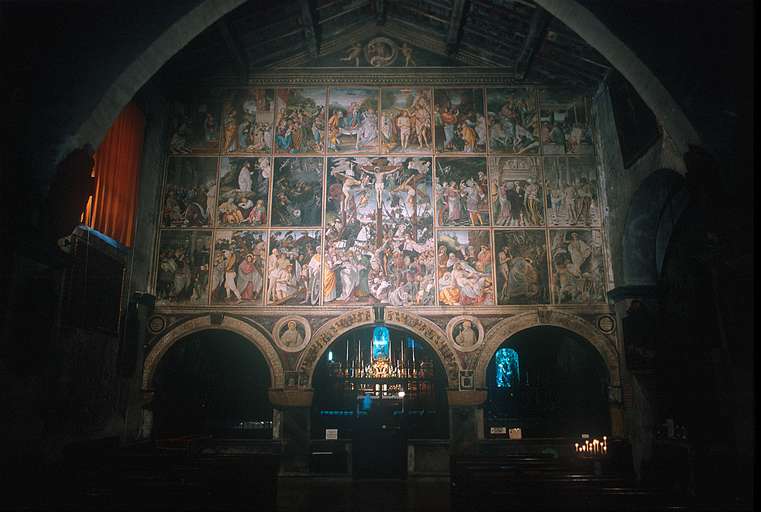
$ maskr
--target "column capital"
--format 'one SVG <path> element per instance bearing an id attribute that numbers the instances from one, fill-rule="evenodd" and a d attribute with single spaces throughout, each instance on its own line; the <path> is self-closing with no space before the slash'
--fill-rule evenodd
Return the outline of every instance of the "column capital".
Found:
<path id="1" fill-rule="evenodd" d="M 460 407 L 479 406 L 483 404 L 487 397 L 487 390 L 464 390 L 460 391 L 454 390 L 448 390 L 447 392 L 448 402 L 450 407 Z"/>
<path id="2" fill-rule="evenodd" d="M 273 407 L 280 409 L 294 407 L 311 407 L 314 393 L 314 390 L 295 390 L 273 389 L 269 389 L 268 393 L 270 401 Z"/>

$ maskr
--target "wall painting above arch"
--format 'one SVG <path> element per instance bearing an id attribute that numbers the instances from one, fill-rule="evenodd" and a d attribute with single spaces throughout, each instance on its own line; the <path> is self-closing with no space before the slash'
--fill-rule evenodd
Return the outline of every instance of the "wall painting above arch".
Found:
<path id="1" fill-rule="evenodd" d="M 481 153 L 486 151 L 486 119 L 484 115 L 484 98 L 483 89 L 477 88 L 437 88 L 434 92 L 434 110 L 436 151 L 440 153 L 460 152 L 465 153 Z"/>
<path id="2" fill-rule="evenodd" d="M 222 157 L 220 161 L 220 175 L 218 192 L 217 225 L 221 227 L 252 227 L 263 226 L 267 224 L 268 200 L 272 161 L 270 157 Z"/>
<path id="3" fill-rule="evenodd" d="M 156 305 L 203 305 L 208 303 L 209 269 L 209 262 L 212 232 L 207 230 L 165 230 L 161 232 L 158 247 L 158 252 L 156 292 Z"/>
<path id="4" fill-rule="evenodd" d="M 491 192 L 492 210 L 494 214 L 494 225 L 508 227 L 539 227 L 545 225 L 544 204 L 545 189 L 539 164 L 540 157 L 489 157 L 489 171 L 491 182 Z"/>
<path id="5" fill-rule="evenodd" d="M 227 154 L 242 154 L 271 153 L 273 145 L 274 103 L 274 90 L 261 88 L 246 88 L 229 90 L 223 104 L 223 152 Z"/>
<path id="6" fill-rule="evenodd" d="M 322 210 L 323 168 L 323 159 L 314 157 L 276 157 L 275 161 L 272 197 L 272 226 L 298 227 L 305 226 L 320 226 Z"/>
<path id="7" fill-rule="evenodd" d="M 265 231 L 243 230 L 216 230 L 213 260 L 211 271 L 211 304 L 238 305 L 262 305 L 265 271 L 267 235 Z"/>
<path id="8" fill-rule="evenodd" d="M 538 153 L 540 144 L 539 131 L 539 115 L 537 105 L 537 95 L 535 89 L 487 89 L 487 116 L 489 135 L 489 150 L 494 153 L 534 155 Z"/>
<path id="9" fill-rule="evenodd" d="M 277 89 L 277 111 L 274 135 L 275 139 L 275 149 L 276 153 L 295 154 L 322 154 L 324 150 L 325 139 L 327 90 L 323 87 L 306 88 Z"/>
<path id="10" fill-rule="evenodd" d="M 606 293 L 604 275 L 602 233 L 598 230 L 579 230 L 550 230 L 551 257 L 554 288 L 554 301 L 559 304 L 589 304 L 606 302 Z"/>
<path id="11" fill-rule="evenodd" d="M 329 92 L 328 145 L 328 153 L 377 153 L 379 140 L 378 127 L 378 102 L 379 90 L 375 88 L 331 88 Z"/>
<path id="12" fill-rule="evenodd" d="M 170 157 L 167 164 L 166 181 L 164 188 L 161 222 L 162 227 L 186 228 L 191 227 L 210 227 L 214 220 L 217 174 L 217 158 Z"/>
<path id="13" fill-rule="evenodd" d="M 431 204 L 431 157 L 384 157 L 372 158 L 358 157 L 348 158 L 336 157 L 328 159 L 328 196 L 326 205 L 325 304 L 384 303 L 397 306 L 416 305 L 432 305 L 434 301 L 433 252 L 433 214 Z"/>
<path id="14" fill-rule="evenodd" d="M 221 103 L 218 99 L 204 98 L 195 100 L 175 101 L 170 106 L 171 113 L 169 123 L 170 136 L 169 153 L 174 155 L 197 154 L 216 154 L 219 148 L 220 120 Z"/>

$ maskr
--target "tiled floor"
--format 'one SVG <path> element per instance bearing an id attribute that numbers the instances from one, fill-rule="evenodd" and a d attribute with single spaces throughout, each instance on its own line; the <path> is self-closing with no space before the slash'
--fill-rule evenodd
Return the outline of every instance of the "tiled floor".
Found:
<path id="1" fill-rule="evenodd" d="M 397 480 L 353 480 L 349 478 L 317 478 L 281 477 L 278 483 L 277 512 L 356 512 L 449 512 L 449 478 L 411 478 L 405 481 Z"/>

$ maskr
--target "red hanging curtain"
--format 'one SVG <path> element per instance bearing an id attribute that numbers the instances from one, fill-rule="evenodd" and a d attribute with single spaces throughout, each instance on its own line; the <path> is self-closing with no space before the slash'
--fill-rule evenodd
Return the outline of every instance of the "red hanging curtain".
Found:
<path id="1" fill-rule="evenodd" d="M 134 102 L 130 102 L 122 111 L 109 130 L 106 136 L 94 155 L 95 163 L 93 174 L 96 181 L 94 194 L 90 198 L 82 218 L 82 222 L 128 247 L 132 247 L 138 190 L 138 182 L 144 135 L 145 119 L 144 115 Z"/>

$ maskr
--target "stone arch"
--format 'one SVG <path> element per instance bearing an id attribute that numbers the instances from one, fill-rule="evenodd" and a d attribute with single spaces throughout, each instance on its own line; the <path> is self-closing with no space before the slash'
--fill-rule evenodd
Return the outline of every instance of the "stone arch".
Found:
<path id="1" fill-rule="evenodd" d="M 453 351 L 447 343 L 446 333 L 434 323 L 418 315 L 410 313 L 394 308 L 385 308 L 383 324 L 402 328 L 409 331 L 428 343 L 433 349 L 439 358 L 446 371 L 448 389 L 458 389 L 459 365 Z M 375 315 L 373 309 L 366 308 L 348 312 L 327 322 L 316 331 L 300 359 L 297 365 L 299 372 L 307 376 L 307 385 L 311 385 L 313 375 L 320 357 L 337 338 L 349 331 L 359 327 L 375 324 Z"/>
<path id="2" fill-rule="evenodd" d="M 575 32 L 602 55 L 625 77 L 656 116 L 676 145 L 682 155 L 687 152 L 689 144 L 700 145 L 700 138 L 697 131 L 672 96 L 645 64 L 617 37 L 594 14 L 574 0 L 535 0 L 538 5 L 543 8 Z"/>
<path id="3" fill-rule="evenodd" d="M 634 193 L 627 212 L 622 243 L 623 263 L 623 284 L 627 286 L 651 286 L 655 285 L 673 227 L 687 204 L 688 196 L 684 178 L 675 171 L 668 169 L 658 169 L 645 178 Z"/>
<path id="4" fill-rule="evenodd" d="M 610 380 L 609 385 L 615 387 L 620 386 L 620 368 L 619 355 L 612 341 L 585 320 L 575 315 L 552 310 L 542 310 L 516 315 L 502 320 L 495 325 L 487 332 L 483 348 L 476 363 L 475 374 L 475 387 L 482 389 L 486 389 L 486 373 L 487 367 L 492 357 L 501 344 L 512 335 L 529 328 L 541 326 L 554 326 L 563 328 L 580 336 L 592 344 L 602 358 L 608 371 Z"/>
<path id="5" fill-rule="evenodd" d="M 120 112 L 146 82 L 174 55 L 202 32 L 226 14 L 246 2 L 246 0 L 203 0 L 200 4 L 191 10 L 170 26 L 157 38 L 135 59 L 128 64 L 114 82 L 109 86 L 92 112 L 71 137 L 58 148 L 58 161 L 62 160 L 70 151 L 89 143 L 94 147 L 98 146 Z"/>
<path id="6" fill-rule="evenodd" d="M 278 389 L 282 388 L 284 383 L 284 370 L 280 359 L 271 342 L 260 331 L 250 324 L 233 317 L 225 316 L 220 324 L 212 324 L 210 316 L 206 315 L 194 318 L 175 327 L 162 336 L 151 350 L 144 362 L 142 386 L 144 390 L 151 390 L 153 377 L 160 361 L 165 354 L 177 341 L 190 334 L 205 330 L 225 330 L 241 335 L 261 352 L 270 370 L 270 376 L 271 388 Z"/>

